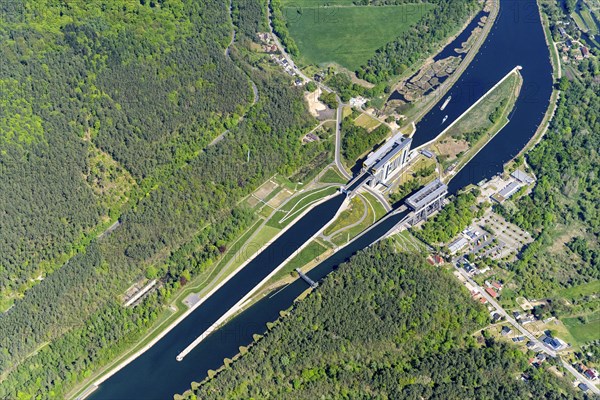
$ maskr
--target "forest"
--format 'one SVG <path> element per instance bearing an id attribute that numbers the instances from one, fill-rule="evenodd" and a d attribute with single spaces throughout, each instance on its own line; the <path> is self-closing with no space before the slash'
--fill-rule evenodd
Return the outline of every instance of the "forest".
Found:
<path id="1" fill-rule="evenodd" d="M 533 297 L 547 296 L 554 290 L 600 278 L 600 249 L 598 245 L 600 232 L 600 156 L 598 152 L 600 148 L 600 84 L 598 80 L 598 70 L 594 63 L 584 61 L 579 66 L 579 76 L 571 80 L 564 78 L 559 84 L 562 90 L 555 115 L 543 140 L 526 155 L 526 160 L 539 180 L 530 195 L 521 197 L 513 208 L 497 207 L 498 211 L 511 221 L 537 236 L 536 240 L 520 255 L 518 261 L 507 267 L 514 271 L 521 286 L 522 294 Z M 553 257 L 547 257 L 548 248 L 554 247 L 558 237 L 567 235 L 563 245 L 559 245 L 559 251 L 554 251 Z"/>
<path id="2" fill-rule="evenodd" d="M 326 151 L 324 142 L 302 145 L 300 137 L 316 124 L 307 112 L 301 89 L 292 87 L 288 77 L 276 69 L 268 69 L 247 50 L 257 31 L 265 27 L 265 5 L 259 1 L 233 1 L 232 18 L 238 32 L 235 45 L 226 53 L 232 27 L 227 7 L 219 0 L 139 3 L 140 11 L 126 12 L 129 1 L 104 10 L 98 18 L 83 18 L 101 4 L 73 2 L 63 8 L 27 7 L 40 13 L 26 18 L 40 18 L 40 24 L 14 24 L 14 31 L 4 32 L 15 40 L 1 51 L 23 52 L 1 58 L 2 74 L 20 74 L 15 81 L 30 83 L 15 94 L 34 104 L 43 124 L 39 134 L 29 137 L 22 133 L 36 121 L 8 121 L 17 133 L 2 136 L 2 147 L 20 163 L 8 163 L 11 179 L 2 179 L 3 197 L 7 218 L 2 218 L 2 238 L 13 244 L 12 236 L 29 238 L 30 249 L 36 250 L 26 262 L 20 243 L 1 255 L 12 263 L 3 262 L 1 282 L 26 281 L 32 272 L 41 270 L 39 259 L 52 260 L 91 229 L 106 212 L 84 178 L 89 147 L 101 150 L 137 181 L 117 214 L 121 225 L 108 235 L 90 239 L 58 267 L 46 270 L 43 278 L 0 317 L 0 398 L 63 398 L 71 388 L 136 340 L 164 311 L 164 305 L 185 280 L 213 264 L 226 244 L 253 222 L 254 214 L 237 203 L 275 172 L 290 176 Z M 123 308 L 118 298 L 132 282 L 145 276 L 159 279 L 162 286 L 134 308 Z M 44 212 L 56 220 L 47 226 L 31 223 Z M 53 253 L 42 254 L 49 236 L 57 242 Z M 31 46 L 47 49 L 47 57 L 36 60 Z M 250 80 L 258 87 L 259 100 L 253 107 Z M 224 140 L 208 147 L 208 142 L 227 129 Z M 62 24 L 62 15 L 72 15 L 72 23 Z M 37 171 L 50 174 L 48 179 L 38 179 Z M 22 214 L 19 207 L 28 207 L 33 214 Z M 52 163 L 56 173 L 39 164 Z M 33 193 L 35 201 L 27 201 L 26 193 Z M 173 21 L 160 13 L 173 12 Z M 14 103 L 26 109 L 25 100 Z M 43 146 L 37 157 L 35 146 Z M 29 168 L 31 175 L 19 173 Z"/>
<path id="3" fill-rule="evenodd" d="M 140 192 L 147 191 L 143 180 L 189 160 L 217 134 L 237 121 L 237 114 L 250 102 L 251 92 L 247 79 L 223 54 L 223 44 L 228 40 L 230 32 L 227 10 L 217 2 L 161 1 L 158 6 L 122 0 L 106 4 L 100 1 L 61 3 L 41 1 L 18 0 L 2 3 L 0 30 L 3 45 L 0 51 L 0 82 L 3 94 L 0 115 L 0 148 L 3 156 L 0 162 L 3 178 L 0 182 L 2 210 L 6 210 L 0 222 L 0 289 L 4 297 L 11 292 L 21 296 L 34 279 L 41 279 L 85 247 L 107 220 L 119 215 L 126 199 L 137 196 L 132 186 L 141 186 Z M 93 154 L 103 154 L 104 162 L 117 162 L 136 179 L 118 191 L 109 189 L 119 184 L 119 173 L 94 174 L 104 168 Z M 213 29 L 198 30 L 193 27 L 213 25 Z"/>
<path id="4" fill-rule="evenodd" d="M 387 125 L 381 124 L 376 128 L 370 132 L 366 128 L 354 124 L 351 115 L 342 120 L 341 128 L 342 136 L 342 142 L 341 151 L 348 165 L 352 166 L 359 158 L 363 154 L 374 148 L 377 144 L 384 140 L 390 131 Z"/>
<path id="5" fill-rule="evenodd" d="M 436 215 L 423 224 L 421 228 L 413 229 L 413 233 L 422 240 L 433 245 L 449 242 L 454 237 L 472 223 L 473 219 L 483 213 L 483 209 L 473 208 L 476 204 L 477 193 L 471 191 L 459 194 Z"/>
<path id="6" fill-rule="evenodd" d="M 436 6 L 422 17 L 416 25 L 382 48 L 363 66 L 356 73 L 358 77 L 372 83 L 378 83 L 387 81 L 403 72 L 412 65 L 434 53 L 443 45 L 445 41 L 462 27 L 469 16 L 473 16 L 481 7 L 473 0 L 433 0 L 428 2 Z M 383 4 L 399 4 L 406 3 L 406 0 L 393 0 L 377 2 Z"/>
<path id="7" fill-rule="evenodd" d="M 193 390 L 187 393 L 187 399 L 281 398 L 292 399 L 325 398 L 459 399 L 476 398 L 518 399 L 529 398 L 572 399 L 581 398 L 566 381 L 560 381 L 545 371 L 528 367 L 526 355 L 514 347 L 475 337 L 471 334 L 488 322 L 487 310 L 469 298 L 467 291 L 447 272 L 427 264 L 422 256 L 397 252 L 391 243 L 385 241 L 360 252 L 326 278 L 319 287 L 282 317 L 239 358 L 205 381 L 192 384 Z"/>

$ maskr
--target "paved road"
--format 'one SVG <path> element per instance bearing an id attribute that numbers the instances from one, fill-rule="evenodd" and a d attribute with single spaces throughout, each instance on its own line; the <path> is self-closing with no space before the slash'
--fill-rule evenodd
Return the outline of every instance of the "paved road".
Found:
<path id="1" fill-rule="evenodd" d="M 575 378 L 581 382 L 585 383 L 590 389 L 590 391 L 591 391 L 597 395 L 600 395 L 600 391 L 595 384 L 594 384 L 588 379 L 583 375 L 577 371 L 574 367 L 567 362 L 561 359 L 563 365 Z"/>
<path id="2" fill-rule="evenodd" d="M 525 336 L 536 344 L 541 351 L 553 357 L 557 357 L 557 353 L 553 350 L 549 348 L 523 327 L 507 312 L 481 287 L 461 268 L 455 266 L 456 270 L 475 288 L 479 291 L 482 296 L 494 307 L 495 307 L 497 312 L 505 318 L 507 322 L 511 324 Z"/>
<path id="3" fill-rule="evenodd" d="M 272 38 L 275 44 L 279 51 L 282 55 L 287 61 L 292 68 L 292 70 L 306 82 L 312 80 L 304 74 L 295 64 L 280 42 L 278 38 L 273 29 L 271 16 L 270 11 L 270 0 L 268 5 L 267 3 L 267 15 L 269 23 L 269 27 Z"/>
<path id="4" fill-rule="evenodd" d="M 531 341 L 535 343 L 537 347 L 543 352 L 553 357 L 558 357 L 557 352 L 549 348 L 521 325 L 510 315 L 482 288 L 461 268 L 454 266 L 457 270 L 472 286 L 478 290 L 481 294 L 491 305 L 495 307 L 497 312 L 504 317 L 505 317 L 506 321 L 512 325 Z M 563 366 L 578 380 L 584 383 L 589 387 L 591 391 L 597 394 L 600 394 L 600 390 L 590 381 L 585 377 L 574 369 L 569 363 L 561 359 Z"/>

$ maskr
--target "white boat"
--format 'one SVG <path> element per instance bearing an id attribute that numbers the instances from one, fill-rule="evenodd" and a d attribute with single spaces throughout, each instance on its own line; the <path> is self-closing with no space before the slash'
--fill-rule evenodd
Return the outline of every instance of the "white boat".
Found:
<path id="1" fill-rule="evenodd" d="M 453 96 L 449 96 L 444 102 L 440 108 L 440 110 L 442 110 L 443 111 L 449 103 L 451 101 L 452 97 Z"/>
<path id="2" fill-rule="evenodd" d="M 442 121 L 442 124 L 445 123 L 446 119 L 447 121 L 448 115 L 445 115 Z"/>

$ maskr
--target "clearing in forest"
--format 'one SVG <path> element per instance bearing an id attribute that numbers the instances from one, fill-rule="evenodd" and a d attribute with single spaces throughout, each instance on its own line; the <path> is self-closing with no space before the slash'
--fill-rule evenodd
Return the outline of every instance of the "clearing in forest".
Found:
<path id="1" fill-rule="evenodd" d="M 354 6 L 350 0 L 328 1 L 325 6 L 323 1 L 303 1 L 283 0 L 283 11 L 289 31 L 300 51 L 300 58 L 307 64 L 320 64 L 335 63 L 354 71 L 374 55 L 376 50 L 391 41 L 417 23 L 434 5 L 425 3 L 383 6 Z"/>

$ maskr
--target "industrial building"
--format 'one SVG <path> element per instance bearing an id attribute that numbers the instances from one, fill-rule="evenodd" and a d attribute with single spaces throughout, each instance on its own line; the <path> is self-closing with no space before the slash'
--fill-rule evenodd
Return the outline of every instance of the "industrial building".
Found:
<path id="1" fill-rule="evenodd" d="M 369 172 L 373 177 L 368 184 L 373 187 L 381 183 L 386 185 L 393 176 L 396 171 L 406 163 L 412 140 L 411 138 L 405 138 L 402 134 L 398 133 L 375 151 L 369 154 L 363 165 L 363 170 Z"/>
<path id="2" fill-rule="evenodd" d="M 447 193 L 447 186 L 438 179 L 435 179 L 417 192 L 408 198 L 404 203 L 414 211 L 420 211 L 430 206 L 444 197 Z"/>
<path id="3" fill-rule="evenodd" d="M 444 197 L 448 194 L 448 187 L 438 179 L 435 179 L 417 192 L 405 200 L 406 206 L 412 211 L 406 221 L 407 225 L 414 225 L 420 221 L 425 219 L 435 211 L 441 209 Z"/>

